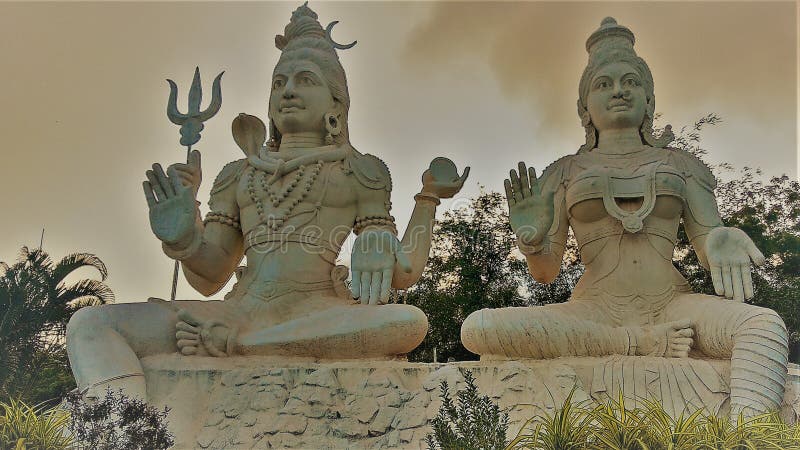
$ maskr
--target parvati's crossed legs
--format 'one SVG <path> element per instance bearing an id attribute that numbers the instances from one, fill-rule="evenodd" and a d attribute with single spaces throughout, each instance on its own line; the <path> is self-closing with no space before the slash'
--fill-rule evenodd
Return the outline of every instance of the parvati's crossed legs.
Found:
<path id="1" fill-rule="evenodd" d="M 590 301 L 574 300 L 564 303 L 533 307 L 520 307 L 479 310 L 467 317 L 461 329 L 462 344 L 470 351 L 486 357 L 521 358 L 543 359 L 573 356 L 601 356 L 615 354 L 645 355 L 652 354 L 663 356 L 681 357 L 687 355 L 692 341 L 691 321 L 682 319 L 667 323 L 643 327 L 635 326 L 618 326 L 603 310 L 601 306 Z"/>
<path id="2" fill-rule="evenodd" d="M 780 408 L 783 398 L 787 374 L 788 338 L 785 326 L 778 314 L 771 310 L 702 294 L 679 294 L 666 305 L 662 319 L 664 323 L 641 327 L 616 326 L 599 305 L 584 301 L 570 301 L 562 304 L 533 307 L 486 309 L 472 313 L 462 325 L 462 341 L 468 350 L 490 358 L 494 356 L 539 359 L 573 356 L 600 356 L 612 354 L 625 354 L 687 357 L 689 346 L 706 357 L 731 360 L 731 416 L 735 420 L 740 412 L 747 416 Z M 690 327 L 696 331 L 693 337 Z"/>
<path id="3" fill-rule="evenodd" d="M 783 321 L 777 313 L 768 309 L 702 294 L 684 294 L 676 297 L 665 309 L 665 320 L 674 320 L 680 317 L 691 317 L 695 324 L 696 333 L 694 349 L 712 359 L 731 359 L 730 401 L 732 418 L 736 419 L 741 411 L 745 417 L 781 408 L 787 378 L 788 348 L 788 334 Z"/>

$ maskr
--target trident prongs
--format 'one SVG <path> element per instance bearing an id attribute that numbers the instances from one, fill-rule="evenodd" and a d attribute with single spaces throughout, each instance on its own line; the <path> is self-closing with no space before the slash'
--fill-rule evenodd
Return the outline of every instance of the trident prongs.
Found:
<path id="1" fill-rule="evenodd" d="M 180 144 L 187 147 L 187 164 L 192 146 L 200 140 L 200 133 L 204 127 L 203 122 L 214 116 L 220 109 L 222 100 L 221 91 L 221 78 L 225 71 L 220 72 L 213 81 L 212 88 L 212 99 L 209 105 L 204 111 L 200 111 L 200 106 L 202 99 L 202 88 L 199 67 L 196 67 L 192 83 L 189 91 L 188 110 L 186 114 L 181 113 L 177 106 L 177 84 L 173 81 L 167 78 L 170 88 L 170 93 L 167 105 L 167 116 L 172 123 L 180 126 Z M 172 286 L 170 300 L 175 301 L 180 262 L 176 260 L 174 266 Z"/>
<path id="2" fill-rule="evenodd" d="M 181 126 L 180 131 L 181 136 L 180 144 L 189 147 L 198 142 L 200 138 L 200 133 L 204 127 L 203 122 L 214 116 L 220 108 L 222 100 L 221 93 L 221 78 L 225 71 L 219 73 L 212 83 L 212 99 L 209 105 L 204 111 L 200 111 L 200 106 L 202 99 L 202 87 L 200 78 L 199 67 L 196 67 L 191 87 L 189 91 L 188 110 L 186 114 L 180 113 L 177 106 L 177 86 L 174 81 L 167 79 L 170 86 L 170 93 L 167 106 L 167 116 L 172 123 Z"/>

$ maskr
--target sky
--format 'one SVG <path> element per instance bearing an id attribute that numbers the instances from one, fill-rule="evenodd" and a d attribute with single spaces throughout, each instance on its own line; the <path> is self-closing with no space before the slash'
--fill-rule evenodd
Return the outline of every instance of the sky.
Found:
<path id="1" fill-rule="evenodd" d="M 459 198 L 443 202 L 439 214 L 485 189 L 499 191 L 508 172 L 521 159 L 540 170 L 559 157 L 575 152 L 584 140 L 576 107 L 578 81 L 586 63 L 585 40 L 608 15 L 635 32 L 637 53 L 648 62 L 655 79 L 656 111 L 677 130 L 712 111 L 724 121 L 702 133 L 708 162 L 761 168 L 766 175 L 797 175 L 797 5 L 793 2 L 530 2 L 526 3 L 310 2 L 323 25 L 338 19 L 332 36 L 341 43 L 359 40 L 355 48 L 338 53 L 348 76 L 351 103 L 349 128 L 352 144 L 362 152 L 377 155 L 389 165 L 393 179 L 393 212 L 402 233 L 421 185 L 420 176 L 435 156 L 449 156 L 459 168 L 472 166 L 471 175 Z M 121 303 L 169 296 L 173 266 L 150 231 L 141 183 L 152 162 L 168 165 L 186 158 L 177 129 L 165 116 L 169 77 L 179 85 L 179 107 L 184 111 L 194 67 L 200 66 L 207 105 L 212 78 L 224 69 L 222 109 L 206 125 L 197 147 L 203 155 L 204 181 L 198 196 L 204 214 L 211 182 L 226 162 L 243 157 L 230 135 L 230 122 L 240 111 L 266 118 L 269 79 L 280 52 L 273 45 L 299 2 L 0 3 L 0 115 L 2 208 L 0 261 L 13 262 L 21 246 L 37 247 L 44 227 L 44 248 L 56 259 L 73 252 L 93 252 L 109 266 L 108 283 Z M 202 298 L 182 278 L 177 298 Z M 77 274 L 81 277 L 95 276 L 88 269 Z"/>

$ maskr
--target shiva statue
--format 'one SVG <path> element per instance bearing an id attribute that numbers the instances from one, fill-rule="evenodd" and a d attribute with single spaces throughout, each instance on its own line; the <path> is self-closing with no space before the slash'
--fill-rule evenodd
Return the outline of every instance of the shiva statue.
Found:
<path id="1" fill-rule="evenodd" d="M 191 286 L 207 297 L 221 290 L 235 272 L 238 281 L 222 301 L 177 300 L 108 305 L 81 309 L 69 322 L 67 334 L 69 356 L 78 385 L 88 397 L 109 387 L 146 400 L 146 386 L 140 359 L 152 355 L 178 352 L 189 357 L 220 357 L 250 355 L 299 358 L 308 360 L 399 359 L 419 345 L 429 330 L 425 313 L 409 304 L 387 304 L 391 289 L 406 289 L 417 281 L 427 263 L 436 208 L 442 198 L 454 197 L 468 177 L 468 167 L 460 178 L 452 161 L 436 157 L 422 177 L 423 185 L 402 242 L 398 240 L 390 200 L 392 185 L 389 170 L 379 158 L 359 153 L 350 143 L 348 124 L 349 97 L 345 74 L 336 50 L 350 47 L 335 43 L 317 20 L 317 14 L 304 4 L 293 13 L 290 22 L 274 42 L 282 53 L 272 75 L 268 112 L 269 126 L 254 116 L 240 114 L 233 123 L 234 140 L 247 156 L 225 166 L 214 181 L 209 200 L 210 211 L 202 221 L 195 198 L 201 182 L 200 152 L 192 151 L 186 164 L 173 164 L 165 170 L 157 163 L 146 174 L 144 185 L 152 231 L 162 241 L 165 254 L 182 263 L 183 273 Z M 357 235 L 351 257 L 352 283 L 347 287 L 348 268 L 336 264 L 341 248 L 351 231 Z M 238 267 L 244 255 L 247 265 Z"/>
<path id="2" fill-rule="evenodd" d="M 674 138 L 669 127 L 657 139 L 652 132 L 655 102 L 652 74 L 645 61 L 634 52 L 634 33 L 607 17 L 585 44 L 590 57 L 579 83 L 578 111 L 587 139 L 576 154 L 566 156 L 547 167 L 541 175 L 521 162 L 505 182 L 511 225 L 533 278 L 541 283 L 553 282 L 560 270 L 569 228 L 573 231 L 585 270 L 567 303 L 533 307 L 484 309 L 469 315 L 460 330 L 464 347 L 486 359 L 521 358 L 544 359 L 566 357 L 625 355 L 730 361 L 730 416 L 747 416 L 780 408 L 787 376 L 788 337 L 784 322 L 774 311 L 743 303 L 754 294 L 749 264 L 762 264 L 765 258 L 742 230 L 723 226 L 714 195 L 715 178 L 707 166 L 687 151 L 666 147 Z M 672 260 L 681 221 L 702 265 L 710 271 L 717 296 L 692 293 L 686 279 L 675 269 Z"/>

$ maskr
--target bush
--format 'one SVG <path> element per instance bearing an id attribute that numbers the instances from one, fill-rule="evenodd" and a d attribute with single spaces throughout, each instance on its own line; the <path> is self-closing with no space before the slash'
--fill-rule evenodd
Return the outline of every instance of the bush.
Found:
<path id="1" fill-rule="evenodd" d="M 624 397 L 593 407 L 582 405 L 571 405 L 571 393 L 562 406 L 552 415 L 537 416 L 529 420 L 506 449 L 559 450 L 762 450 L 767 449 L 800 450 L 800 425 L 788 425 L 775 413 L 769 413 L 746 419 L 741 415 L 735 423 L 727 418 L 719 418 L 699 410 L 688 416 L 682 414 L 676 419 L 669 416 L 660 403 L 643 399 L 641 408 L 625 409 Z"/>
<path id="2" fill-rule="evenodd" d="M 470 371 L 464 371 L 466 387 L 457 393 L 457 405 L 450 396 L 448 383 L 443 379 L 440 386 L 442 403 L 437 416 L 430 422 L 434 432 L 426 436 L 426 443 L 431 449 L 452 450 L 487 450 L 502 449 L 506 447 L 505 441 L 508 422 L 508 415 L 500 410 L 487 396 L 479 396 L 474 377 Z"/>
<path id="3" fill-rule="evenodd" d="M 800 424 L 790 425 L 784 422 L 777 413 L 768 413 L 749 418 L 740 415 L 736 421 L 712 415 L 700 410 L 674 418 L 665 411 L 662 404 L 651 400 L 640 400 L 642 407 L 626 408 L 622 393 L 617 400 L 591 406 L 584 403 L 572 404 L 574 389 L 555 413 L 536 416 L 528 420 L 514 439 L 506 445 L 505 440 L 508 418 L 488 397 L 479 395 L 472 372 L 466 371 L 464 375 L 466 387 L 457 393 L 457 404 L 452 400 L 447 382 L 442 380 L 440 396 L 443 402 L 438 414 L 431 422 L 433 432 L 425 438 L 430 449 L 453 450 L 527 449 L 535 450 L 800 450 Z"/>
<path id="4" fill-rule="evenodd" d="M 575 388 L 570 393 L 562 406 L 552 415 L 530 418 L 517 435 L 509 444 L 507 448 L 532 448 L 544 450 L 583 450 L 591 435 L 591 416 L 586 408 L 571 403 Z M 535 422 L 533 433 L 529 435 L 523 434 L 524 429 Z"/>
<path id="5" fill-rule="evenodd" d="M 147 450 L 166 449 L 174 444 L 173 435 L 168 431 L 166 420 L 168 409 L 160 410 L 146 404 L 142 401 L 125 396 L 121 391 L 116 393 L 108 389 L 105 399 L 94 401 L 85 401 L 80 393 L 74 392 L 67 397 L 67 405 L 71 413 L 70 429 L 76 442 L 76 448 L 106 450 L 124 449 L 129 450 Z"/>
<path id="6" fill-rule="evenodd" d="M 48 450 L 57 450 L 69 448 L 72 442 L 66 430 L 70 415 L 65 411 L 54 409 L 45 411 L 43 405 L 30 406 L 23 402 L 11 399 L 8 403 L 0 402 L 1 413 L 0 418 L 0 449 Z"/>

